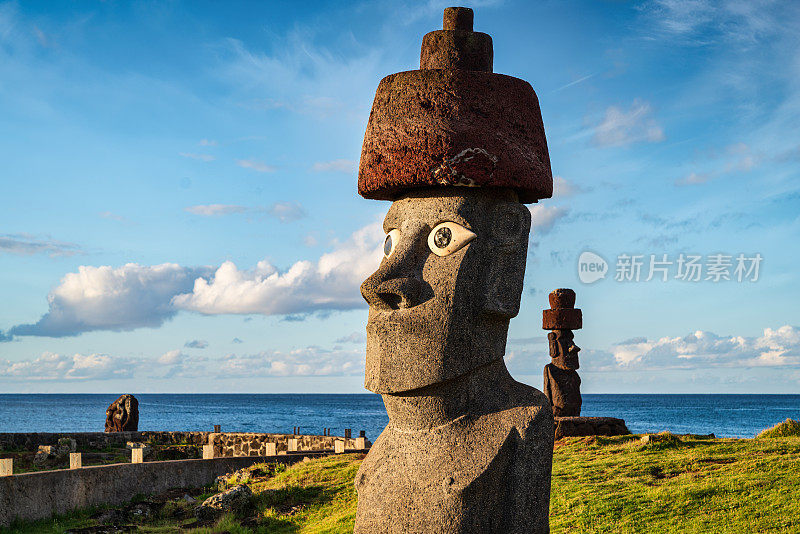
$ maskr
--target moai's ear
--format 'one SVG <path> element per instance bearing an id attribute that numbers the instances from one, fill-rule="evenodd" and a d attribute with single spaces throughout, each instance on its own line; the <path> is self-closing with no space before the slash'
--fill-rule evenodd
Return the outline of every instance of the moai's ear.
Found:
<path id="1" fill-rule="evenodd" d="M 517 202 L 502 202 L 494 208 L 491 220 L 491 233 L 493 256 L 488 279 L 485 311 L 511 319 L 518 314 L 523 286 L 531 218 L 530 212 L 524 205 Z"/>
<path id="2" fill-rule="evenodd" d="M 548 332 L 547 336 L 549 344 L 549 353 L 552 358 L 556 358 L 556 357 L 560 356 L 560 353 L 557 340 L 557 336 L 556 332 Z"/>

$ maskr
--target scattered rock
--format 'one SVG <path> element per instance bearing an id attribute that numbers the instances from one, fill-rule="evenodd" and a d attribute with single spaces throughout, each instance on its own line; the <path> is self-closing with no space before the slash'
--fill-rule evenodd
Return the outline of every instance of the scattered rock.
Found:
<path id="1" fill-rule="evenodd" d="M 182 499 L 187 502 L 190 503 L 195 503 L 196 501 L 197 500 L 193 497 L 187 494 L 185 495 L 184 495 Z"/>
<path id="2" fill-rule="evenodd" d="M 39 445 L 38 449 L 34 457 L 33 461 L 34 465 L 40 466 L 46 463 L 47 461 L 55 458 L 55 447 L 47 445 Z"/>
<path id="3" fill-rule="evenodd" d="M 77 448 L 77 444 L 75 440 L 71 438 L 60 438 L 56 447 L 56 454 L 60 456 L 66 456 L 67 454 L 76 452 Z"/>
<path id="4" fill-rule="evenodd" d="M 250 501 L 253 494 L 251 489 L 244 484 L 240 484 L 206 499 L 202 504 L 195 509 L 195 514 L 198 519 L 206 519 L 214 517 L 225 512 L 240 512 L 246 510 L 250 505 Z"/>
<path id="5" fill-rule="evenodd" d="M 683 442 L 677 436 L 667 431 L 656 434 L 646 434 L 640 438 L 640 443 L 644 445 L 657 443 L 667 445 L 677 445 Z"/>

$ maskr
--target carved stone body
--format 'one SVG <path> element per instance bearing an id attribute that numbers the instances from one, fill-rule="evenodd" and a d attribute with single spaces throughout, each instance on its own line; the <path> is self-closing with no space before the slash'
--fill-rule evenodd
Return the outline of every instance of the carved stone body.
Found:
<path id="1" fill-rule="evenodd" d="M 416 191 L 393 203 L 384 223 L 386 232 L 398 240 L 377 271 L 361 287 L 370 308 L 367 345 L 366 386 L 382 395 L 391 421 L 371 449 L 355 480 L 359 496 L 355 533 L 417 532 L 474 533 L 548 532 L 550 479 L 553 441 L 553 420 L 548 399 L 538 390 L 512 380 L 503 361 L 509 319 L 518 312 L 525 266 L 530 219 L 529 211 L 516 201 L 514 191 L 444 188 Z M 475 235 L 465 246 L 443 257 L 431 253 L 427 238 L 441 221 L 455 221 Z"/>
<path id="2" fill-rule="evenodd" d="M 383 396 L 393 419 L 372 447 L 356 478 L 356 485 L 359 495 L 356 533 L 388 532 L 393 533 L 515 533 L 548 532 L 548 516 L 552 442 L 552 418 L 546 398 L 538 390 L 514 381 L 507 373 L 503 361 L 499 360 L 452 384 L 436 387 L 429 395 Z M 454 403 L 464 405 L 458 417 L 437 419 L 422 428 L 404 426 L 403 412 L 419 412 L 421 406 L 440 407 L 448 402 L 445 397 L 459 399 Z"/>
<path id="3" fill-rule="evenodd" d="M 105 432 L 137 431 L 139 418 L 138 401 L 133 395 L 127 394 L 121 396 L 110 405 L 106 411 Z"/>
<path id="4" fill-rule="evenodd" d="M 582 401 L 580 390 L 581 379 L 576 371 L 571 369 L 563 369 L 551 363 L 545 366 L 544 371 L 544 393 L 551 401 L 554 417 L 580 416 Z"/>

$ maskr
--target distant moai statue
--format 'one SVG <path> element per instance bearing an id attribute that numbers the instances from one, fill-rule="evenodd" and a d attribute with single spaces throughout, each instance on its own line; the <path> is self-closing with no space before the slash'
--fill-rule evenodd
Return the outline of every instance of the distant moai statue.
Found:
<path id="1" fill-rule="evenodd" d="M 106 411 L 105 432 L 138 431 L 139 416 L 138 401 L 132 394 L 124 394 L 117 399 L 110 405 Z"/>
<path id="2" fill-rule="evenodd" d="M 355 479 L 358 497 L 355 533 L 549 533 L 549 501 L 555 421 L 547 397 L 537 389 L 512 380 L 504 361 L 509 320 L 519 313 L 532 215 L 524 204 L 552 196 L 552 174 L 538 100 L 530 84 L 520 79 L 493 73 L 492 37 L 472 30 L 474 13 L 468 8 L 446 8 L 443 29 L 424 35 L 419 70 L 391 74 L 379 83 L 366 131 L 359 168 L 359 192 L 364 198 L 394 201 L 385 219 L 384 259 L 376 272 L 363 283 L 360 291 L 369 304 L 365 387 L 382 395 L 390 420 L 364 460 Z"/>
<path id="3" fill-rule="evenodd" d="M 552 362 L 544 367 L 544 391 L 550 401 L 555 417 L 580 416 L 582 401 L 580 390 L 581 380 L 577 372 L 579 365 L 578 355 L 580 348 L 575 345 L 573 330 L 582 328 L 582 311 L 575 308 L 576 294 L 572 289 L 561 288 L 549 293 L 550 310 L 543 310 L 543 329 L 552 330 L 548 335 L 549 351 Z"/>

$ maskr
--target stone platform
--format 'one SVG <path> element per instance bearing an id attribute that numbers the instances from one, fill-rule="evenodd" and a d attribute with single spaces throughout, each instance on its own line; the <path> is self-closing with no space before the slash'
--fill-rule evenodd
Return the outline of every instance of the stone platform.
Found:
<path id="1" fill-rule="evenodd" d="M 630 433 L 623 419 L 608 417 L 555 417 L 555 440 L 565 437 L 600 435 L 605 436 L 625 435 Z"/>

